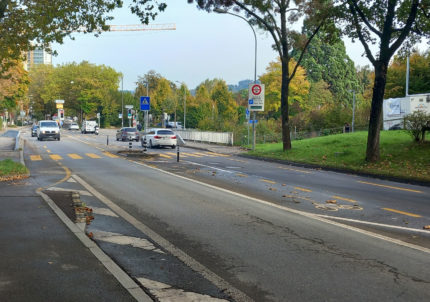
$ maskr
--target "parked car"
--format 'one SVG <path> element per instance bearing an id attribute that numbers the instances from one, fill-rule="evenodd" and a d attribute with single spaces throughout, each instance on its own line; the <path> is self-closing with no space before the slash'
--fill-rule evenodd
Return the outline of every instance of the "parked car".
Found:
<path id="1" fill-rule="evenodd" d="M 149 129 L 142 135 L 142 139 L 141 142 L 143 147 L 143 139 L 146 138 L 146 142 L 147 144 L 150 148 L 166 146 L 170 147 L 173 149 L 176 147 L 177 143 L 177 138 L 174 132 L 168 129 L 162 128 L 151 128 L 153 129 Z"/>
<path id="2" fill-rule="evenodd" d="M 119 141 L 119 140 L 126 141 L 126 140 L 130 141 L 135 140 L 135 141 L 139 141 L 139 133 L 137 129 L 136 128 L 128 127 L 124 127 L 117 131 L 116 136 L 116 140 Z"/>
<path id="3" fill-rule="evenodd" d="M 392 126 L 388 129 L 391 130 L 401 130 L 403 129 L 401 124 L 396 124 Z"/>
<path id="4" fill-rule="evenodd" d="M 38 125 L 34 124 L 31 128 L 31 136 L 33 137 L 37 136 L 37 131 Z"/>
<path id="5" fill-rule="evenodd" d="M 169 122 L 166 124 L 166 128 L 175 128 L 179 130 L 183 129 L 182 123 L 180 122 L 176 122 L 176 125 L 175 122 Z"/>
<path id="6" fill-rule="evenodd" d="M 73 122 L 69 123 L 65 123 L 63 126 L 64 129 L 71 130 L 79 130 L 79 126 L 76 122 Z"/>
<path id="7" fill-rule="evenodd" d="M 37 130 L 37 139 L 41 141 L 42 140 L 46 138 L 53 138 L 57 140 L 60 140 L 60 130 L 59 126 L 57 122 L 52 120 L 41 120 L 43 121 L 39 121 L 39 122 Z"/>

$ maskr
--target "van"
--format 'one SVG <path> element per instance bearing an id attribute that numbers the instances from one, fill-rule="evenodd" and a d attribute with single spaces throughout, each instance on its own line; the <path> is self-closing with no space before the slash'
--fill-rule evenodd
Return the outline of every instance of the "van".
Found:
<path id="1" fill-rule="evenodd" d="M 52 120 L 41 120 L 43 121 L 39 121 L 37 131 L 37 138 L 40 142 L 41 141 L 46 138 L 53 138 L 59 141 L 60 139 L 60 130 L 59 126 L 57 122 Z"/>

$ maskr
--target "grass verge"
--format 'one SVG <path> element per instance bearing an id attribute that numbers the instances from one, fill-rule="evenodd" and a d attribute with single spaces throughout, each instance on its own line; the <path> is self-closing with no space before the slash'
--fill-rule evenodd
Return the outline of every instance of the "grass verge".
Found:
<path id="1" fill-rule="evenodd" d="M 10 159 L 6 159 L 1 161 L 0 162 L 0 181 L 4 181 L 8 180 L 19 179 L 24 177 L 28 174 L 28 170 L 25 166 L 20 163 L 15 162 Z"/>
<path id="2" fill-rule="evenodd" d="M 322 167 L 326 167 L 342 169 L 358 172 L 395 177 L 419 181 L 430 182 L 430 141 L 419 144 L 414 142 L 409 134 L 405 131 L 381 131 L 380 136 L 380 161 L 376 163 L 369 163 L 365 161 L 365 155 L 367 140 L 367 132 L 358 132 L 320 137 L 292 142 L 292 149 L 286 152 L 282 152 L 282 143 L 272 144 L 256 145 L 256 150 L 248 153 L 253 156 L 285 160 L 300 163 L 317 165 Z"/>

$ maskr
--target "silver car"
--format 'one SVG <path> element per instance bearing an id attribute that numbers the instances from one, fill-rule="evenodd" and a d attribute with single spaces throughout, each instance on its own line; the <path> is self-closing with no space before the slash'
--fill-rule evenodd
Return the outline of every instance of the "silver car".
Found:
<path id="1" fill-rule="evenodd" d="M 136 140 L 134 141 L 139 141 L 139 133 L 137 129 L 136 128 L 128 127 L 124 127 L 117 131 L 116 135 L 116 139 L 117 141 L 121 140 L 122 141 L 127 141 L 125 140 L 131 141 Z"/>
<path id="2" fill-rule="evenodd" d="M 153 129 L 149 129 L 143 134 L 141 142 L 142 146 L 144 145 L 143 139 L 146 138 L 146 144 L 151 148 L 156 147 L 160 147 L 165 146 L 170 147 L 173 149 L 176 147 L 177 143 L 177 139 L 176 134 L 172 131 L 168 129 L 162 128 L 151 128 Z"/>

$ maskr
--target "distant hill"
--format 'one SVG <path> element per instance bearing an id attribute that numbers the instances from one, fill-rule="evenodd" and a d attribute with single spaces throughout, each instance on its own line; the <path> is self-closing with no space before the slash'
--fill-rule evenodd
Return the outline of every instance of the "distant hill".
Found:
<path id="1" fill-rule="evenodd" d="M 248 89 L 249 84 L 253 82 L 252 80 L 243 80 L 238 82 L 238 85 L 228 85 L 228 89 L 233 92 L 237 92 L 244 89 Z"/>

